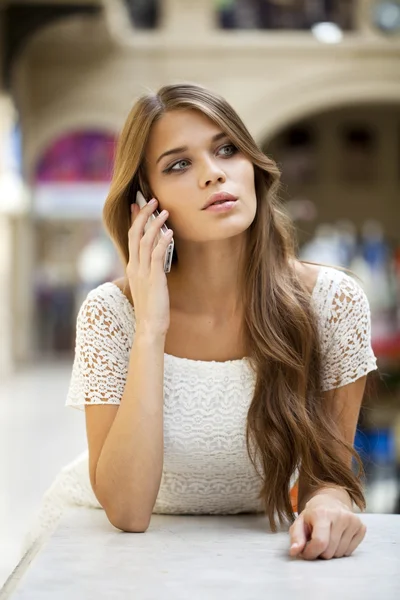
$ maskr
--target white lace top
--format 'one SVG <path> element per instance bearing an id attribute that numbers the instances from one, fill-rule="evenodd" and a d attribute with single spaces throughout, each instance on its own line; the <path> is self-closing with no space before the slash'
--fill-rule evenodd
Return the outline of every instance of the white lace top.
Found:
<path id="1" fill-rule="evenodd" d="M 160 513 L 233 513 L 263 511 L 259 498 L 260 481 L 248 457 L 245 440 L 245 425 L 247 412 L 254 392 L 255 375 L 247 358 L 223 362 L 192 360 L 165 354 L 164 373 L 164 463 L 161 483 L 154 511 Z M 126 297 L 115 284 L 108 282 L 91 291 L 81 306 L 77 319 L 76 346 L 71 381 L 66 404 L 81 409 L 87 404 L 106 404 L 119 405 L 124 389 L 130 352 L 135 334 L 135 311 Z M 349 384 L 376 368 L 376 359 L 371 347 L 370 310 L 365 293 L 353 278 L 333 267 L 321 267 L 311 298 L 317 316 L 323 353 L 327 356 L 323 366 L 323 391 Z M 296 482 L 297 472 L 292 476 L 292 483 Z"/>
<path id="2" fill-rule="evenodd" d="M 164 371 L 164 464 L 159 492 L 153 512 L 184 514 L 208 513 L 231 514 L 243 512 L 262 512 L 263 508 L 258 497 L 261 483 L 248 457 L 245 439 L 246 416 L 254 392 L 255 376 L 247 359 L 232 360 L 224 362 L 190 360 L 165 354 Z M 66 405 L 82 409 L 87 404 L 120 404 L 124 389 L 130 352 L 135 334 L 135 314 L 132 305 L 116 285 L 108 282 L 91 291 L 81 306 L 77 319 L 75 355 Z M 371 347 L 370 310 L 365 293 L 354 279 L 334 268 L 321 267 L 311 298 L 317 317 L 325 361 L 323 368 L 323 389 L 327 390 L 348 384 L 376 368 L 376 360 Z M 24 541 L 25 552 L 36 541 L 47 536 L 54 529 L 68 506 L 101 507 L 91 487 L 89 475 L 88 454 L 87 450 L 61 470 L 44 496 L 33 524 Z M 296 471 L 290 480 L 292 486 L 299 475 Z"/>

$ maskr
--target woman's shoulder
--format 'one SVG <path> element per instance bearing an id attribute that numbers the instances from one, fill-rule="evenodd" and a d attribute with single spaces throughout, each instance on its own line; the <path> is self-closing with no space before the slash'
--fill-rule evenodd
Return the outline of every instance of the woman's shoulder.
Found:
<path id="1" fill-rule="evenodd" d="M 127 278 L 121 277 L 121 278 L 114 280 L 110 282 L 113 286 L 117 287 L 121 295 L 121 297 L 126 303 L 126 301 L 130 303 L 133 309 L 133 301 L 129 285 Z"/>
<path id="2" fill-rule="evenodd" d="M 117 307 L 123 305 L 129 305 L 133 308 L 130 298 L 129 290 L 126 289 L 127 285 L 125 280 L 123 278 L 115 280 L 103 282 L 88 292 L 84 302 L 101 303 L 113 307 Z"/>
<path id="3" fill-rule="evenodd" d="M 311 298 L 313 307 L 323 327 L 327 327 L 331 323 L 336 323 L 340 322 L 349 327 L 353 321 L 362 318 L 369 318 L 370 314 L 369 302 L 361 283 L 350 273 L 335 267 L 326 265 L 315 265 L 303 264 L 304 268 L 304 281 L 307 280 L 306 284 L 311 292 Z"/>
<path id="4" fill-rule="evenodd" d="M 298 277 L 301 281 L 309 293 L 312 294 L 318 279 L 320 272 L 320 266 L 312 264 L 304 263 L 298 260 L 293 263 Z"/>
<path id="5" fill-rule="evenodd" d="M 108 281 L 101 284 L 89 291 L 82 303 L 78 315 L 78 321 L 92 321 L 94 320 L 104 322 L 113 321 L 115 325 L 118 323 L 125 329 L 130 327 L 134 320 L 134 310 L 128 296 L 125 292 L 124 281 L 123 279 L 112 281 Z"/>
<path id="6" fill-rule="evenodd" d="M 299 277 L 311 295 L 316 299 L 325 297 L 327 293 L 344 287 L 356 291 L 361 290 L 361 287 L 353 277 L 344 270 L 333 266 L 301 262 L 297 260 L 296 265 L 296 270 Z"/>

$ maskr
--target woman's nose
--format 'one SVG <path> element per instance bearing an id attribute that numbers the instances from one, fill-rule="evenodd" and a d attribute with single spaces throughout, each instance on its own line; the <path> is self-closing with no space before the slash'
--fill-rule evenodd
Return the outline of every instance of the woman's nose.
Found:
<path id="1" fill-rule="evenodd" d="M 212 184 L 218 182 L 223 183 L 226 181 L 226 177 L 225 173 L 217 162 L 211 160 L 207 160 L 204 165 L 200 177 L 200 182 L 202 186 L 207 187 Z"/>

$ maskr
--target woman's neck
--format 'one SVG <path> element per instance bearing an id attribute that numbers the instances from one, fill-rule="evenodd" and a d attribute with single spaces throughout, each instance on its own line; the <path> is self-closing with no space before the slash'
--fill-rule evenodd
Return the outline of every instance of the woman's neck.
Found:
<path id="1" fill-rule="evenodd" d="M 243 307 L 243 293 L 240 284 L 237 271 L 221 273 L 218 269 L 206 272 L 194 270 L 182 273 L 178 268 L 168 275 L 168 284 L 171 308 L 183 312 L 203 316 L 207 316 L 218 321 L 236 317 L 242 313 Z"/>

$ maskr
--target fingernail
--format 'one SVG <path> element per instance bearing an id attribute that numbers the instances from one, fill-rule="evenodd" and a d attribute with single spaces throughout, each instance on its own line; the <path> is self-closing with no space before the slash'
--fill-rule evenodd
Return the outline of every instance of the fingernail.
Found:
<path id="1" fill-rule="evenodd" d="M 152 198 L 149 202 L 150 205 L 154 204 L 158 201 L 154 198 Z"/>
<path id="2" fill-rule="evenodd" d="M 299 547 L 299 544 L 297 543 L 293 543 L 291 546 L 290 550 L 291 548 L 291 550 Z"/>

